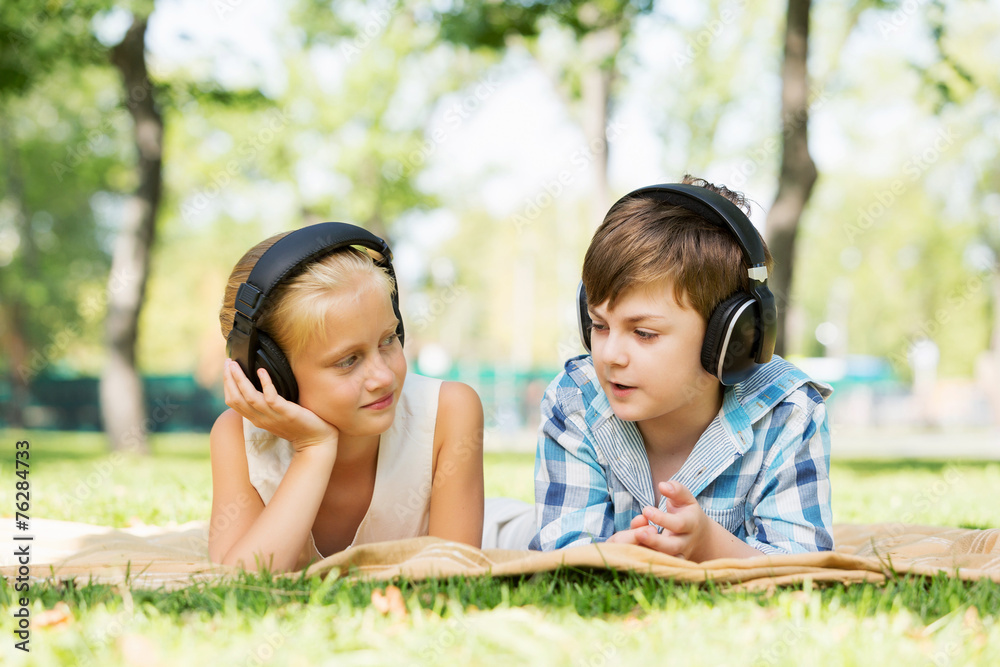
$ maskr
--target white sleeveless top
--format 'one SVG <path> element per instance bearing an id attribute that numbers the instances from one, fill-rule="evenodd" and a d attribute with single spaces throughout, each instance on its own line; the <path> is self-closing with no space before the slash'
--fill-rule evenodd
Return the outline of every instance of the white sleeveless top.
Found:
<path id="1" fill-rule="evenodd" d="M 380 437 L 375 481 L 370 505 L 357 530 L 351 546 L 376 542 L 426 536 L 429 528 L 429 513 L 432 482 L 433 444 L 441 380 L 407 373 L 392 424 Z M 292 459 L 293 450 L 289 442 L 255 426 L 244 417 L 243 424 L 250 481 L 266 505 L 272 498 Z"/>

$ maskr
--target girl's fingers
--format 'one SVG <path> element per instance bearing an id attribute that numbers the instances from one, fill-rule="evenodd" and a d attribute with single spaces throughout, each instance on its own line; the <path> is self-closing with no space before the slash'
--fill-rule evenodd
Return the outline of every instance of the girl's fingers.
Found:
<path id="1" fill-rule="evenodd" d="M 250 417 L 263 411 L 266 407 L 263 403 L 261 394 L 245 375 L 237 362 L 229 360 L 227 364 L 226 374 L 227 380 L 231 381 L 231 388 L 226 397 L 228 405 L 245 416 Z"/>
<path id="2" fill-rule="evenodd" d="M 262 394 L 267 404 L 273 407 L 281 400 L 283 400 L 279 395 L 275 387 L 266 370 L 262 368 L 258 370 L 258 376 L 260 379 L 262 390 Z"/>
<path id="3" fill-rule="evenodd" d="M 237 405 L 245 405 L 245 400 L 241 391 L 236 373 L 240 371 L 237 364 L 231 360 L 227 360 L 224 370 L 224 380 L 223 385 L 226 404 L 235 409 Z"/>

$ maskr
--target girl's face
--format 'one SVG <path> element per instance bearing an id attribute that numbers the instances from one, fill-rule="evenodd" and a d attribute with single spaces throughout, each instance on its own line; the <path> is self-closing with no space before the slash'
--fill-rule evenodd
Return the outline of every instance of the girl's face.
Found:
<path id="1" fill-rule="evenodd" d="M 325 338 L 320 335 L 313 337 L 299 355 L 289 360 L 299 388 L 299 404 L 338 428 L 342 435 L 363 436 L 384 433 L 392 423 L 406 374 L 406 364 L 401 345 L 395 333 L 398 322 L 387 294 L 370 282 L 359 282 L 346 287 L 330 300 L 326 317 Z"/>

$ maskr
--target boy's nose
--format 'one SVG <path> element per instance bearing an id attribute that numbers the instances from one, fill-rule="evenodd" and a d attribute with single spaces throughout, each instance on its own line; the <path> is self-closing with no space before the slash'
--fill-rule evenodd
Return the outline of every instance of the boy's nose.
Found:
<path id="1" fill-rule="evenodd" d="M 607 337 L 600 349 L 599 357 L 598 361 L 606 365 L 615 366 L 624 366 L 628 364 L 628 359 L 623 340 L 614 333 L 610 333 Z"/>

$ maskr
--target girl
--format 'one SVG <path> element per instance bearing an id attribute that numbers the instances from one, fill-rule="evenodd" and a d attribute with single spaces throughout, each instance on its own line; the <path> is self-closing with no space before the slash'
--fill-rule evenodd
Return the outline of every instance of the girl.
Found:
<path id="1" fill-rule="evenodd" d="M 282 571 L 302 568 L 309 562 L 358 544 L 428 535 L 480 546 L 483 526 L 482 405 L 475 391 L 467 385 L 407 374 L 390 255 L 382 239 L 344 223 L 325 223 L 298 230 L 265 255 L 285 234 L 269 238 L 248 251 L 231 273 L 219 318 L 234 357 L 245 351 L 239 341 L 254 343 L 246 358 L 226 360 L 223 389 L 229 409 L 218 418 L 210 435 L 213 485 L 209 548 L 213 562 Z M 269 285 L 254 285 L 252 271 L 259 261 L 263 272 L 279 276 Z M 385 251 L 379 259 L 345 241 L 344 235 Z M 269 366 L 268 356 L 288 361 Z M 290 244 L 298 255 L 288 256 Z"/>

